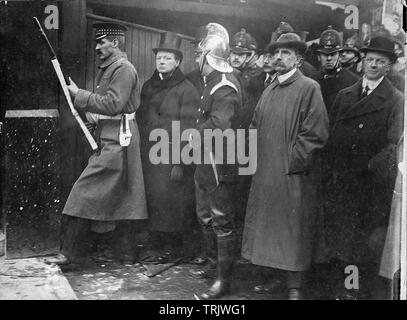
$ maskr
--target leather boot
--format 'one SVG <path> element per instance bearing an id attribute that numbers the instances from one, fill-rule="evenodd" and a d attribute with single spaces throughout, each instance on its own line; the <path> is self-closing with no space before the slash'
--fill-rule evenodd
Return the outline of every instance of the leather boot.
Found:
<path id="1" fill-rule="evenodd" d="M 218 255 L 217 274 L 217 278 L 211 287 L 208 291 L 201 295 L 201 299 L 205 300 L 212 299 L 217 299 L 229 293 L 230 292 L 231 280 L 235 254 L 235 241 L 234 236 L 228 236 L 222 238 L 218 236 Z"/>

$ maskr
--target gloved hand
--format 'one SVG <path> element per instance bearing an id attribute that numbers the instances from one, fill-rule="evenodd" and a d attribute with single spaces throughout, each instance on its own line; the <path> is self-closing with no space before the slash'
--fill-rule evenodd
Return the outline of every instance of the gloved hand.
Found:
<path id="1" fill-rule="evenodd" d="M 96 126 L 96 124 L 89 122 L 84 122 L 85 125 L 92 135 L 94 133 Z"/>
<path id="2" fill-rule="evenodd" d="M 179 165 L 174 165 L 172 168 L 170 176 L 170 180 L 174 182 L 178 182 L 182 180 L 183 176 L 183 168 Z"/>

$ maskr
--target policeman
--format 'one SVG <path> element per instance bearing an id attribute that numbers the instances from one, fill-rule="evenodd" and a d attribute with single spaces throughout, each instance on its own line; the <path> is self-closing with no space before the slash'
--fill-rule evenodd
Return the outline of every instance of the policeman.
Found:
<path id="1" fill-rule="evenodd" d="M 192 148 L 202 150 L 204 159 L 210 159 L 210 163 L 206 161 L 197 165 L 195 173 L 196 206 L 198 218 L 204 230 L 205 244 L 209 252 L 217 252 L 216 279 L 211 288 L 200 297 L 204 299 L 216 299 L 228 293 L 230 289 L 235 250 L 234 204 L 231 197 L 232 191 L 231 186 L 237 170 L 235 166 L 226 164 L 227 157 L 223 156 L 224 161 L 219 164 L 214 163 L 219 160 L 220 155 L 216 153 L 212 145 L 203 139 L 205 131 L 219 129 L 223 131 L 227 129 L 236 129 L 235 115 L 241 104 L 238 93 L 238 83 L 236 79 L 226 77 L 227 73 L 231 74 L 233 70 L 228 61 L 229 52 L 228 33 L 224 27 L 215 23 L 208 23 L 207 28 L 207 35 L 198 45 L 201 53 L 199 57 L 199 69 L 202 75 L 204 83 L 204 88 L 201 95 L 201 102 L 197 119 L 198 136 L 190 136 L 189 142 Z M 213 251 L 212 236 L 216 235 L 216 245 Z M 225 144 L 223 150 L 227 150 Z"/>
<path id="2" fill-rule="evenodd" d="M 258 56 L 257 51 L 258 47 L 256 39 L 246 32 L 247 31 L 243 28 L 233 36 L 230 42 L 230 47 L 231 53 L 229 59 L 232 66 L 242 72 L 247 70 L 254 69 L 258 69 L 256 63 Z"/>
<path id="3" fill-rule="evenodd" d="M 323 97 L 329 116 L 330 114 L 330 109 L 338 92 L 343 89 L 352 85 L 358 80 L 358 77 L 351 72 L 341 67 L 339 59 L 339 53 L 342 49 L 342 41 L 339 32 L 333 29 L 330 25 L 328 29 L 322 32 L 320 37 L 319 46 L 316 51 L 318 54 L 318 59 L 321 65 L 319 72 L 312 77 L 315 80 L 320 84 Z"/>
<path id="4" fill-rule="evenodd" d="M 357 75 L 360 75 L 362 70 L 361 71 L 361 66 L 359 63 L 361 60 L 361 54 L 358 47 L 357 39 L 354 35 L 346 40 L 343 46 L 343 48 L 340 52 L 340 62 L 343 68 L 344 68 L 352 72 Z"/>
<path id="5" fill-rule="evenodd" d="M 234 34 L 230 42 L 230 49 L 231 51 L 229 59 L 231 66 L 240 71 L 238 76 L 242 89 L 243 102 L 242 107 L 237 114 L 238 128 L 242 129 L 246 129 L 246 134 L 253 116 L 254 110 L 260 97 L 263 87 L 259 87 L 254 83 L 259 75 L 263 73 L 263 69 L 256 64 L 258 57 L 258 45 L 256 39 L 243 28 L 235 34 Z M 239 176 L 236 181 L 234 194 L 236 209 L 236 219 L 238 230 L 242 231 L 244 222 L 244 217 L 246 209 L 247 200 L 250 188 L 250 176 Z"/>

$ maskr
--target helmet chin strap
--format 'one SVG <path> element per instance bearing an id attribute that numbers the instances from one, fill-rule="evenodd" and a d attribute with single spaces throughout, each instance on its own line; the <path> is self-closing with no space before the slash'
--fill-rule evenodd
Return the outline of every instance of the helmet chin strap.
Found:
<path id="1" fill-rule="evenodd" d="M 255 53 L 253 50 L 250 54 L 250 56 L 246 56 L 245 60 L 244 61 L 239 69 L 243 69 L 242 70 L 247 66 L 248 66 L 253 59 L 254 55 L 255 57 Z"/>
<path id="2" fill-rule="evenodd" d="M 202 63 L 200 63 L 199 68 L 199 70 L 202 76 L 203 71 L 203 68 L 207 60 L 207 58 L 206 57 L 209 52 L 205 52 L 207 53 L 203 53 L 202 56 Z"/>

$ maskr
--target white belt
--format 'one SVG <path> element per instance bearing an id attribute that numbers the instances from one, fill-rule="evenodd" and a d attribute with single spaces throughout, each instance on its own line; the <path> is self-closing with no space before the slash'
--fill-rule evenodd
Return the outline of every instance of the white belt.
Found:
<path id="1" fill-rule="evenodd" d="M 121 114 L 114 116 L 109 116 L 98 114 L 87 112 L 86 111 L 86 116 L 88 121 L 92 123 L 96 123 L 97 124 L 99 120 L 121 120 L 120 124 L 119 141 L 121 146 L 126 147 L 130 144 L 132 134 L 131 133 L 129 124 L 129 120 L 134 120 L 135 118 L 135 112 L 128 114 Z"/>
<path id="2" fill-rule="evenodd" d="M 129 114 L 121 114 L 114 116 L 99 115 L 99 120 L 119 120 L 121 119 L 123 115 L 126 116 L 128 120 L 134 120 L 135 118 L 135 112 Z"/>
<path id="3" fill-rule="evenodd" d="M 92 123 L 97 123 L 99 119 L 100 120 L 119 120 L 122 118 L 123 114 L 121 114 L 114 116 L 110 116 L 104 115 L 88 112 L 85 113 L 88 121 Z M 135 112 L 129 114 L 125 114 L 128 120 L 132 120 L 135 119 Z"/>

